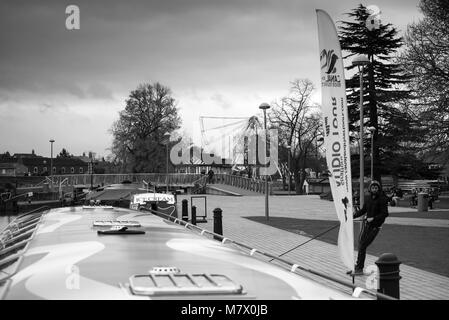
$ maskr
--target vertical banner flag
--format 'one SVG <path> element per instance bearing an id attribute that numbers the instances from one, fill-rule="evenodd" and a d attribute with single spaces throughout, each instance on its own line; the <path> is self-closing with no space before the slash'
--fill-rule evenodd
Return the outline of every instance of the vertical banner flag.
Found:
<path id="1" fill-rule="evenodd" d="M 338 239 L 338 246 L 341 258 L 345 266 L 353 270 L 354 266 L 354 261 L 352 189 L 348 120 L 344 71 L 341 49 L 335 26 L 330 16 L 324 10 L 316 10 L 317 15 L 321 73 L 322 105 L 322 111 L 324 130 L 324 143 L 331 190 L 335 207 L 340 224 Z"/>

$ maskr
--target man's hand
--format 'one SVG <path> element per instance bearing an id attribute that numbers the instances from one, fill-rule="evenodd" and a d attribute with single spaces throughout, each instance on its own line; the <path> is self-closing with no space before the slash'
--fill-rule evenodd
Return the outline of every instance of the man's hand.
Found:
<path id="1" fill-rule="evenodd" d="M 372 217 L 368 218 L 367 217 L 367 222 L 371 222 L 375 219 Z"/>

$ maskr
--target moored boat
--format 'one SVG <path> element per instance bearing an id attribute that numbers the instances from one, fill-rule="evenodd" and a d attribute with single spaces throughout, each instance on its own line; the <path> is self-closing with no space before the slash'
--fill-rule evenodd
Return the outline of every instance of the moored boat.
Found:
<path id="1" fill-rule="evenodd" d="M 328 287 L 290 271 L 257 258 L 250 252 L 242 250 L 225 241 L 217 241 L 204 237 L 204 232 L 198 233 L 188 225 L 181 226 L 177 223 L 146 212 L 116 207 L 111 210 L 98 206 L 88 209 L 79 206 L 60 208 L 19 216 L 2 232 L 0 256 L 0 295 L 2 299 L 217 299 L 235 299 L 239 300 L 258 299 L 272 300 L 303 299 L 354 299 L 350 295 Z"/>

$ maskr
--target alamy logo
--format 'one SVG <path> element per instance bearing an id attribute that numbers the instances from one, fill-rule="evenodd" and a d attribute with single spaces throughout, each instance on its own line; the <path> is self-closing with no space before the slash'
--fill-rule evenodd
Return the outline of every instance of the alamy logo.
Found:
<path id="1" fill-rule="evenodd" d="M 375 265 L 369 265 L 365 270 L 365 271 L 368 275 L 367 280 L 366 278 L 365 284 L 367 289 L 378 289 L 378 267 Z"/>
<path id="2" fill-rule="evenodd" d="M 76 5 L 69 5 L 68 7 L 67 5 L 65 12 L 67 15 L 65 24 L 67 30 L 79 30 L 80 28 L 80 11 L 78 6 Z"/>
<path id="3" fill-rule="evenodd" d="M 267 155 L 267 144 L 263 136 L 265 135 L 251 135 L 247 136 L 248 164 L 256 165 L 258 162 L 260 166 L 260 175 L 274 175 L 277 171 L 278 151 L 278 129 L 270 129 L 268 132 L 269 153 Z M 170 160 L 175 165 L 191 163 L 191 151 L 190 147 L 183 146 L 181 142 L 172 147 L 170 154 Z M 207 165 L 215 163 L 216 164 L 221 163 L 221 158 L 199 150 L 194 148 L 193 151 L 193 157 L 200 159 Z M 232 164 L 229 159 L 225 159 L 225 164 Z"/>
<path id="4" fill-rule="evenodd" d="M 334 50 L 327 50 L 323 49 L 320 55 L 321 69 L 324 69 L 325 73 L 328 74 L 334 73 L 336 72 L 336 68 L 335 66 L 338 59 L 338 57 L 334 52 Z"/>
<path id="5" fill-rule="evenodd" d="M 65 282 L 66 288 L 69 290 L 79 290 L 80 288 L 80 272 L 79 268 L 75 265 L 68 265 L 65 269 L 65 273 L 68 274 L 68 275 Z"/>
<path id="6" fill-rule="evenodd" d="M 365 22 L 366 27 L 371 31 L 376 30 L 380 28 L 381 20 L 381 11 L 377 6 L 373 5 L 368 5 L 370 6 L 367 6 L 366 10 L 369 15 Z"/>

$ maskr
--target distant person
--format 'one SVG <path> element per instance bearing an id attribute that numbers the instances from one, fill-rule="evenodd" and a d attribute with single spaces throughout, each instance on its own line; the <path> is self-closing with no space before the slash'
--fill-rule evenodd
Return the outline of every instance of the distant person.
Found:
<path id="1" fill-rule="evenodd" d="M 354 206 L 355 206 L 359 207 L 360 203 L 360 199 L 359 192 L 360 191 L 357 190 L 353 191 L 353 200 Z"/>
<path id="2" fill-rule="evenodd" d="M 411 204 L 410 202 L 411 206 L 416 206 L 417 204 L 417 196 L 418 192 L 417 189 L 413 188 L 412 191 Z"/>
<path id="3" fill-rule="evenodd" d="M 214 181 L 214 172 L 211 168 L 208 173 L 208 183 L 213 183 Z"/>
<path id="4" fill-rule="evenodd" d="M 387 198 L 382 191 L 381 184 L 377 181 L 373 180 L 370 184 L 368 189 L 371 195 L 366 200 L 362 208 L 354 213 L 354 219 L 365 215 L 358 246 L 358 257 L 354 272 L 354 275 L 363 275 L 363 272 L 367 247 L 373 242 L 381 228 L 382 225 L 388 215 L 388 207 Z M 353 273 L 350 270 L 348 274 Z"/>
<path id="5" fill-rule="evenodd" d="M 435 188 L 429 188 L 428 197 L 429 195 L 428 205 L 430 209 L 433 209 L 433 202 L 437 200 L 438 196 L 437 192 Z"/>

